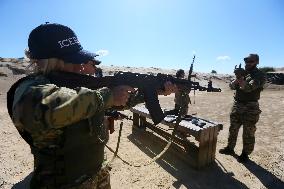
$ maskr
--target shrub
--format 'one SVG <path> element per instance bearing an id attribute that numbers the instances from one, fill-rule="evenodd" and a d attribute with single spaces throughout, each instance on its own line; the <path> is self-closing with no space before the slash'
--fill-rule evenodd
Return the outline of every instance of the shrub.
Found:
<path id="1" fill-rule="evenodd" d="M 211 73 L 213 74 L 217 74 L 217 71 L 216 70 L 212 70 Z"/>

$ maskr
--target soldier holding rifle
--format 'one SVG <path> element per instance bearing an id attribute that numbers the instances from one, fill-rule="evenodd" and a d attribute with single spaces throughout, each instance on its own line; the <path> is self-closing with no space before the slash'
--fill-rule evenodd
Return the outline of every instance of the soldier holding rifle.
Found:
<path id="1" fill-rule="evenodd" d="M 7 97 L 7 105 L 9 114 L 15 126 L 24 140 L 30 145 L 32 153 L 34 157 L 34 171 L 30 185 L 31 189 L 61 188 L 84 189 L 110 188 L 110 180 L 109 167 L 103 167 L 104 157 L 104 147 L 107 141 L 107 131 L 104 122 L 105 111 L 110 108 L 122 107 L 135 105 L 135 103 L 143 102 L 143 94 L 139 94 L 134 88 L 126 85 L 121 85 L 109 87 L 108 86 L 97 89 L 93 89 L 75 85 L 70 77 L 63 85 L 63 79 L 51 80 L 50 74 L 56 72 L 64 78 L 65 75 L 77 75 L 81 81 L 81 78 L 95 78 L 87 75 L 93 75 L 96 70 L 96 65 L 101 62 L 95 59 L 96 55 L 82 49 L 82 47 L 74 32 L 68 27 L 63 25 L 46 23 L 33 29 L 29 36 L 28 42 L 29 50 L 27 53 L 33 64 L 35 69 L 33 74 L 21 79 L 12 86 L 9 91 Z M 176 86 L 169 82 L 164 83 L 164 91 L 158 93 L 166 95 L 176 91 Z"/>
<path id="2" fill-rule="evenodd" d="M 256 54 L 251 54 L 244 58 L 245 65 L 245 69 L 241 68 L 241 65 L 235 68 L 234 72 L 237 78 L 230 83 L 230 87 L 232 90 L 236 90 L 234 98 L 234 102 L 230 116 L 230 125 L 229 132 L 228 145 L 224 148 L 219 151 L 220 153 L 228 155 L 234 155 L 234 148 L 236 144 L 238 133 L 241 126 L 243 126 L 243 148 L 242 152 L 240 156 L 238 156 L 238 161 L 243 163 L 249 161 L 249 155 L 253 152 L 255 143 L 255 138 L 256 124 L 259 120 L 259 116 L 261 112 L 258 101 L 265 82 L 265 78 L 264 73 L 260 71 L 257 67 L 259 63 L 259 56 Z"/>
<path id="3" fill-rule="evenodd" d="M 178 90 L 175 94 L 174 103 L 175 101 L 175 108 L 171 110 L 165 111 L 165 114 L 168 115 L 178 115 L 178 111 L 180 110 L 182 116 L 187 115 L 188 111 L 188 104 L 190 103 L 190 99 L 189 94 L 190 90 Z M 184 79 L 185 75 L 185 74 L 184 70 L 180 69 L 176 72 L 176 78 L 180 79 Z"/>

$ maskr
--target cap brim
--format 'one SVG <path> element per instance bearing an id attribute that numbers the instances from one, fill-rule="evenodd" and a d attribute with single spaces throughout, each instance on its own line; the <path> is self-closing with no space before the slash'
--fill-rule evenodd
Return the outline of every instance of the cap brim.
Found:
<path id="1" fill-rule="evenodd" d="M 88 62 L 89 61 L 94 61 L 96 65 L 100 65 L 98 64 L 102 63 L 94 58 L 99 55 L 90 52 L 85 50 L 81 50 L 77 52 L 70 55 L 65 55 L 65 56 L 61 58 L 66 62 L 74 64 L 84 64 Z"/>

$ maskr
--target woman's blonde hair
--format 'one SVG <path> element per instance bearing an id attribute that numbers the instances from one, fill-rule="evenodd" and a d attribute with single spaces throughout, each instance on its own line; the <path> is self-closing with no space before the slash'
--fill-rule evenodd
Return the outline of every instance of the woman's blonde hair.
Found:
<path id="1" fill-rule="evenodd" d="M 34 67 L 33 72 L 36 73 L 48 74 L 49 73 L 52 71 L 62 71 L 64 69 L 64 65 L 65 65 L 64 61 L 57 58 L 48 58 L 50 59 L 46 59 L 32 60 L 33 62 L 34 60 Z"/>
<path id="2" fill-rule="evenodd" d="M 65 62 L 62 60 L 57 58 L 41 59 L 31 59 L 30 57 L 30 53 L 28 49 L 25 49 L 25 53 L 26 57 L 30 59 L 30 65 L 26 68 L 31 70 L 31 72 L 36 73 L 48 74 L 49 73 L 52 71 L 62 71 L 64 68 Z"/>

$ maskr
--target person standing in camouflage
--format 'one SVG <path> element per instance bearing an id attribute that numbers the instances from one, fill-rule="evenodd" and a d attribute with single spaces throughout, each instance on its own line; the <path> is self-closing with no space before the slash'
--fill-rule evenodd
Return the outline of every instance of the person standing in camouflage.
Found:
<path id="1" fill-rule="evenodd" d="M 95 59 L 96 55 L 87 51 L 83 50 L 81 45 L 74 32 L 68 27 L 63 25 L 46 23 L 33 29 L 29 36 L 28 43 L 29 49 L 27 53 L 34 68 L 34 73 L 27 76 L 16 82 L 10 89 L 7 96 L 7 106 L 9 114 L 15 126 L 22 137 L 30 146 L 34 159 L 34 170 L 30 185 L 31 189 L 103 189 L 111 189 L 110 182 L 109 166 L 104 166 L 104 147 L 108 139 L 108 133 L 105 122 L 105 111 L 110 108 L 132 106 L 136 103 L 143 102 L 143 95 L 129 86 L 123 85 L 110 88 L 106 87 L 94 90 L 79 86 L 73 87 L 68 87 L 68 82 L 61 85 L 62 81 L 53 81 L 51 76 L 54 71 L 62 75 L 94 75 L 96 66 L 101 62 Z M 164 86 L 166 91 L 160 92 L 165 95 L 175 91 L 175 86 L 167 81 Z"/>
<path id="2" fill-rule="evenodd" d="M 175 94 L 175 100 L 174 98 L 175 105 L 175 109 L 177 113 L 180 107 L 181 115 L 187 115 L 188 111 L 188 105 L 190 102 L 189 91 L 184 91 L 178 90 Z M 180 69 L 179 69 L 176 74 L 176 78 L 180 79 L 184 79 L 185 75 L 185 74 L 184 70 Z"/>
<path id="3" fill-rule="evenodd" d="M 181 114 L 182 116 L 187 115 L 188 111 L 188 105 L 190 102 L 189 91 L 185 91 L 177 90 L 177 93 L 176 91 L 174 100 L 175 104 L 175 108 L 171 110 L 166 110 L 164 113 L 167 115 L 178 115 L 178 112 L 180 108 Z M 176 78 L 180 79 L 184 79 L 185 75 L 185 73 L 183 69 L 179 69 L 176 73 Z"/>
<path id="4" fill-rule="evenodd" d="M 235 68 L 236 79 L 230 83 L 230 87 L 232 90 L 236 90 L 234 98 L 234 102 L 230 116 L 230 125 L 229 132 L 228 145 L 224 148 L 219 151 L 220 153 L 228 155 L 234 155 L 234 148 L 236 144 L 238 133 L 242 124 L 243 126 L 243 149 L 241 155 L 237 157 L 239 162 L 245 162 L 249 160 L 249 155 L 253 152 L 255 143 L 255 138 L 256 124 L 259 120 L 259 116 L 261 112 L 258 101 L 265 82 L 265 77 L 264 73 L 260 71 L 257 67 L 259 63 L 259 56 L 256 54 L 251 54 L 244 58 L 245 66 L 245 70 L 241 68 Z"/>

